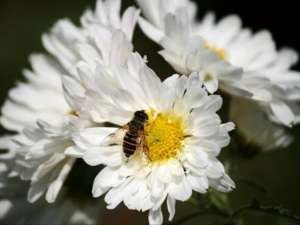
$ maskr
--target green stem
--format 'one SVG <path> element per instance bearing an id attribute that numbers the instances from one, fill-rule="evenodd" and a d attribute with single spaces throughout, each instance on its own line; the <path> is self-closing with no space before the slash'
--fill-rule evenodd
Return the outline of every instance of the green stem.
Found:
<path id="1" fill-rule="evenodd" d="M 300 221 L 300 216 L 296 215 L 292 212 L 290 210 L 286 209 L 281 206 L 263 206 L 256 200 L 255 199 L 252 203 L 252 204 L 247 205 L 237 210 L 232 214 L 230 219 L 232 221 L 238 216 L 242 213 L 246 211 L 255 211 L 255 212 L 271 214 L 271 215 L 278 216 L 289 219 Z"/>

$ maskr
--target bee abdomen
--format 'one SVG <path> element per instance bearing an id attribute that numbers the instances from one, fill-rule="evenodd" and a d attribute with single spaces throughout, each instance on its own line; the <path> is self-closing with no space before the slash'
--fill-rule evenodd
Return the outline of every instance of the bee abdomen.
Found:
<path id="1" fill-rule="evenodd" d="M 127 142 L 123 142 L 123 151 L 125 154 L 125 155 L 127 158 L 134 154 L 134 153 L 136 149 L 136 144 L 129 143 Z"/>
<path id="2" fill-rule="evenodd" d="M 125 154 L 126 157 L 129 157 L 134 154 L 135 151 L 137 147 L 137 136 L 127 133 L 126 134 L 123 140 L 123 150 Z"/>
<path id="3" fill-rule="evenodd" d="M 128 123 L 128 130 L 123 139 L 123 151 L 125 155 L 127 158 L 134 154 L 138 147 L 139 142 L 140 138 L 139 140 L 140 133 L 144 130 L 144 125 L 145 123 L 148 119 L 148 117 L 145 111 L 142 110 L 140 111 L 135 112 L 133 119 Z"/>
<path id="4" fill-rule="evenodd" d="M 138 136 L 127 133 L 124 138 L 123 142 L 125 142 L 136 145 Z"/>

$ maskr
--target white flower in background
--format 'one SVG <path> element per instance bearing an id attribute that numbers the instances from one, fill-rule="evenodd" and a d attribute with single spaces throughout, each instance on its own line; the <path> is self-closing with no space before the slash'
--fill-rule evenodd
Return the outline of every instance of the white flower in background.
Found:
<path id="1" fill-rule="evenodd" d="M 267 140 L 264 144 L 258 138 L 253 142 L 269 150 L 270 146 L 277 147 L 286 147 L 292 140 L 283 128 L 277 125 L 291 126 L 298 123 L 300 114 L 298 103 L 300 99 L 299 91 L 300 83 L 300 73 L 291 69 L 298 61 L 298 55 L 293 49 L 285 48 L 277 51 L 275 43 L 271 35 L 268 31 L 261 31 L 254 34 L 248 29 L 242 29 L 239 17 L 235 16 L 227 16 L 216 24 L 214 14 L 207 14 L 204 18 L 201 23 L 197 24 L 197 31 L 211 43 L 219 48 L 223 49 L 227 56 L 227 60 L 233 65 L 242 67 L 244 71 L 243 77 L 238 84 L 240 88 L 253 93 L 251 99 L 256 102 L 252 103 L 244 99 L 245 103 L 243 104 L 245 108 L 257 107 L 256 116 L 252 115 L 251 122 L 249 122 L 250 117 L 248 113 L 239 113 L 237 119 L 232 118 L 237 124 L 239 133 L 252 139 L 250 129 L 246 128 L 245 124 L 250 124 L 255 122 L 255 124 L 266 125 L 261 127 L 260 132 L 256 132 L 260 138 Z M 239 101 L 234 101 L 231 103 L 232 111 L 236 111 L 241 106 L 233 104 Z M 277 140 L 271 145 L 267 146 L 274 137 Z M 266 116 L 262 116 L 264 111 Z M 255 107 L 251 104 L 257 104 Z"/>
<path id="2" fill-rule="evenodd" d="M 267 31 L 261 31 L 253 34 L 250 29 L 243 29 L 240 18 L 234 15 L 228 16 L 216 23 L 214 14 L 209 13 L 199 22 L 195 20 L 195 9 L 191 10 L 192 6 L 192 2 L 181 0 L 176 1 L 177 8 L 173 8 L 169 11 L 162 7 L 145 0 L 137 0 L 149 22 L 144 19 L 140 18 L 140 24 L 145 33 L 153 40 L 162 45 L 164 50 L 159 53 L 178 71 L 198 71 L 203 65 L 208 67 L 210 58 L 201 58 L 196 56 L 202 55 L 206 52 L 205 47 L 215 52 L 215 56 L 224 61 L 234 66 L 242 68 L 244 71 L 242 79 L 229 80 L 224 80 L 223 73 L 220 69 L 222 76 L 218 76 L 220 88 L 226 92 L 253 100 L 266 114 L 271 121 L 280 125 L 284 125 L 289 127 L 299 122 L 299 107 L 297 103 L 300 99 L 299 91 L 300 83 L 300 73 L 290 69 L 298 60 L 298 54 L 292 49 L 284 48 L 278 51 L 270 33 Z M 199 41 L 191 41 L 199 36 L 203 39 L 204 48 L 200 47 Z M 159 24 L 154 18 L 157 14 L 161 15 Z M 165 1 L 159 1 L 161 5 Z M 242 115 L 240 115 L 239 121 L 241 121 Z M 259 124 L 262 120 L 257 121 Z M 191 57 L 187 56 L 189 53 Z M 272 135 L 270 132 L 270 139 Z"/>
<path id="3" fill-rule="evenodd" d="M 126 36 L 129 41 L 132 40 L 135 27 L 137 21 L 140 13 L 136 8 L 132 6 L 127 8 L 124 12 L 122 16 L 120 16 L 121 4 L 121 0 L 98 0 L 96 4 L 96 8 L 94 12 L 88 9 L 81 18 L 81 23 L 84 28 L 89 28 L 92 24 L 97 25 L 103 26 L 111 30 L 119 30 L 123 32 Z"/>
<path id="4" fill-rule="evenodd" d="M 8 148 L 11 153 L 17 151 L 15 172 L 24 180 L 30 180 L 31 184 L 28 194 L 28 200 L 33 203 L 45 193 L 47 202 L 54 202 L 76 159 L 65 155 L 64 151 L 73 145 L 72 133 L 89 124 L 88 118 L 81 113 L 82 108 L 81 101 L 73 102 L 65 98 L 62 87 L 62 75 L 67 74 L 77 75 L 76 63 L 81 60 L 88 64 L 90 69 L 97 62 L 107 66 L 111 64 L 122 64 L 133 47 L 130 42 L 139 12 L 132 7 L 126 10 L 121 21 L 120 16 L 120 1 L 104 1 L 99 0 L 93 21 L 90 11 L 83 16 L 83 27 L 78 28 L 68 20 L 62 20 L 57 23 L 49 34 L 43 37 L 44 46 L 56 59 L 43 55 L 32 55 L 31 60 L 33 71 L 25 70 L 24 74 L 27 80 L 26 82 L 21 82 L 9 92 L 9 98 L 5 103 L 2 109 L 1 124 L 7 129 L 18 133 L 10 137 L 1 138 L 1 148 Z M 80 91 L 76 90 L 76 97 L 84 97 L 85 88 Z M 67 92 L 72 90 L 64 90 Z"/>
<path id="5" fill-rule="evenodd" d="M 31 55 L 31 62 L 33 71 L 26 70 L 23 72 L 28 82 L 21 82 L 9 92 L 9 98 L 5 103 L 2 109 L 1 123 L 5 128 L 18 133 L 10 139 L 14 140 L 9 144 L 11 152 L 16 152 L 16 168 L 10 170 L 15 170 L 20 175 L 22 179 L 31 180 L 31 185 L 28 195 L 28 200 L 32 202 L 36 200 L 47 190 L 47 199 L 50 203 L 54 201 L 62 184 L 75 160 L 62 154 L 65 147 L 72 143 L 64 139 L 69 130 L 50 130 L 51 127 L 65 127 L 66 118 L 74 112 L 72 107 L 66 101 L 63 94 L 61 80 L 61 74 L 63 70 L 57 63 L 48 57 L 43 55 Z M 32 131 L 23 132 L 23 128 L 32 127 Z M 34 127 L 37 121 L 47 121 L 39 123 L 39 127 Z M 60 137 L 62 132 L 65 136 Z"/>
<path id="6" fill-rule="evenodd" d="M 8 95 L 8 99 L 2 107 L 2 111 L 1 124 L 7 129 L 13 131 L 20 132 L 27 126 L 32 126 L 39 119 L 46 121 L 54 125 L 59 125 L 62 121 L 61 115 L 68 114 L 71 110 L 64 98 L 61 86 L 61 74 L 63 71 L 59 64 L 46 55 L 36 54 L 30 57 L 30 61 L 32 66 L 33 71 L 28 70 L 24 70 L 24 75 L 26 79 L 26 82 L 19 82 L 16 87 L 10 90 Z"/>
<path id="7" fill-rule="evenodd" d="M 22 180 L 30 180 L 31 182 L 28 194 L 28 201 L 32 203 L 36 201 L 44 194 L 48 203 L 53 203 L 56 199 L 63 184 L 71 170 L 76 159 L 65 155 L 65 150 L 75 144 L 72 141 L 72 133 L 84 127 L 88 124 L 88 121 L 81 119 L 74 115 L 65 115 L 65 123 L 57 127 L 42 121 L 38 121 L 39 128 L 26 128 L 24 131 L 24 136 L 20 140 L 15 140 L 18 144 L 15 170 Z"/>
<path id="8" fill-rule="evenodd" d="M 103 73 L 98 78 L 98 82 L 107 87 L 106 89 L 92 87 L 87 93 L 87 98 L 90 105 L 89 111 L 95 123 L 100 124 L 83 130 L 73 137 L 77 147 L 67 152 L 74 156 L 83 158 L 88 164 L 93 166 L 102 164 L 106 166 L 95 179 L 92 192 L 94 197 L 98 197 L 107 192 L 105 199 L 109 209 L 113 209 L 122 202 L 131 210 L 149 211 L 149 224 L 163 224 L 161 206 L 166 200 L 171 221 L 174 216 L 176 200 L 187 201 L 191 196 L 193 190 L 202 193 L 206 193 L 208 188 L 212 187 L 224 192 L 231 191 L 234 187 L 234 183 L 225 172 L 223 165 L 217 158 L 222 148 L 228 145 L 230 139 L 228 134 L 235 126 L 231 123 L 222 124 L 216 112 L 222 106 L 222 99 L 215 95 L 208 96 L 205 90 L 201 88 L 201 82 L 197 73 L 193 73 L 190 77 L 174 75 L 162 82 L 151 69 L 147 67 L 140 56 L 135 53 L 129 58 L 127 67 L 114 68 L 110 70 L 98 68 L 99 72 Z M 71 81 L 65 79 L 65 85 L 70 85 Z M 137 146 L 136 151 L 132 151 L 132 146 Z"/>
<path id="9" fill-rule="evenodd" d="M 104 36 L 99 43 L 106 52 L 112 47 L 109 43 L 110 39 L 103 39 L 108 35 L 105 33 L 113 33 L 117 31 L 123 32 L 126 36 L 127 40 L 131 42 L 134 30 L 140 11 L 133 7 L 127 8 L 122 16 L 120 14 L 121 0 L 97 0 L 95 13 L 88 9 L 81 18 L 82 26 L 78 27 L 71 22 L 70 20 L 66 19 L 61 20 L 56 23 L 49 33 L 43 36 L 43 43 L 48 52 L 50 52 L 61 64 L 66 70 L 72 73 L 77 73 L 74 70 L 75 66 L 81 59 L 81 54 L 80 43 L 85 43 L 92 42 L 95 40 L 90 40 L 91 34 L 92 32 L 96 36 L 100 37 Z M 92 55 L 96 51 L 92 49 L 90 51 Z"/>
<path id="10" fill-rule="evenodd" d="M 189 1 L 184 0 L 166 1 L 159 0 L 153 1 L 141 0 L 137 0 L 149 22 L 141 17 L 139 20 L 139 24 L 146 35 L 164 48 L 160 53 L 168 63 L 170 63 L 176 71 L 187 75 L 195 71 L 202 71 L 201 76 L 203 76 L 204 84 L 209 93 L 213 93 L 220 87 L 230 93 L 235 94 L 243 94 L 249 95 L 250 93 L 240 90 L 237 83 L 240 79 L 243 71 L 238 67 L 233 66 L 226 60 L 226 56 L 223 50 L 216 47 L 202 37 L 200 33 L 195 32 L 193 24 L 196 10 L 196 5 Z"/>

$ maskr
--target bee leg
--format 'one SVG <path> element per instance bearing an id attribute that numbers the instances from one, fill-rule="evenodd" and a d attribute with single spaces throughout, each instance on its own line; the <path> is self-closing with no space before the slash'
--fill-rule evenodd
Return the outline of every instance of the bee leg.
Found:
<path id="1" fill-rule="evenodd" d="M 148 155 L 148 149 L 146 141 L 146 136 L 145 138 L 144 132 L 141 136 L 141 140 L 140 143 L 142 151 L 147 155 Z"/>

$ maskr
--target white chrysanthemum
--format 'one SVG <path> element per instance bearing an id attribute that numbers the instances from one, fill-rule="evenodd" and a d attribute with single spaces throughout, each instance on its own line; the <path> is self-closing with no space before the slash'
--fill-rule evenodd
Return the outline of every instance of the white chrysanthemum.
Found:
<path id="1" fill-rule="evenodd" d="M 13 139 L 15 139 L 18 154 L 16 160 L 16 171 L 22 179 L 31 180 L 31 186 L 28 195 L 28 200 L 32 202 L 36 201 L 42 194 L 46 192 L 46 200 L 49 202 L 54 202 L 64 181 L 71 169 L 75 159 L 64 154 L 65 150 L 73 145 L 72 136 L 73 132 L 81 129 L 89 123 L 88 119 L 81 115 L 81 101 L 78 101 L 78 97 L 83 97 L 86 89 L 76 90 L 77 103 L 65 98 L 61 86 L 61 80 L 62 72 L 55 71 L 54 62 L 50 64 L 48 58 L 40 55 L 37 59 L 40 61 L 36 65 L 42 68 L 34 73 L 27 72 L 34 79 L 41 80 L 46 84 L 43 86 L 38 84 L 32 88 L 33 84 L 28 84 L 24 83 L 25 90 L 17 88 L 13 90 L 11 95 L 13 99 L 8 101 L 3 108 L 3 121 L 5 121 L 6 117 L 14 119 L 22 118 L 29 124 L 20 124 L 20 129 L 26 127 L 25 131 Z M 132 48 L 131 44 L 128 42 L 122 33 L 118 31 L 113 34 L 107 31 L 108 36 L 113 44 L 115 48 L 104 50 L 98 49 L 101 54 L 90 59 L 89 51 L 93 47 L 86 45 L 87 52 L 83 47 L 84 43 L 79 47 L 82 51 L 82 59 L 90 65 L 95 61 L 105 64 L 106 56 L 108 61 L 117 65 L 125 62 L 127 56 Z M 47 88 L 51 83 L 45 83 L 45 80 L 49 80 L 53 75 L 56 79 L 56 89 L 48 91 Z M 73 92 L 66 85 L 65 92 Z M 29 119 L 24 117 L 26 110 L 28 111 Z M 10 108 L 6 106 L 15 105 L 14 111 Z M 33 92 L 29 97 L 28 90 Z M 32 104 L 35 109 L 30 111 Z M 40 75 L 44 79 L 37 79 Z M 89 80 L 88 76 L 82 79 Z M 33 128 L 37 121 L 38 126 Z M 96 45 L 94 51 L 97 52 Z M 103 47 L 105 42 L 101 43 Z M 87 66 L 85 68 L 93 68 Z M 21 101 L 25 101 L 24 105 Z M 80 115 L 80 119 L 76 116 Z M 79 74 L 83 72 L 79 71 Z"/>
<path id="2" fill-rule="evenodd" d="M 30 60 L 33 71 L 27 70 L 24 71 L 24 75 L 26 79 L 26 82 L 19 82 L 17 86 L 9 91 L 8 99 L 2 108 L 2 112 L 1 123 L 6 129 L 18 132 L 22 131 L 24 127 L 31 126 L 39 119 L 47 121 L 49 123 L 59 125 L 62 121 L 61 115 L 68 114 L 71 110 L 64 98 L 61 86 L 61 74 L 63 71 L 58 63 L 57 63 L 49 57 L 38 54 L 30 56 Z"/>
<path id="3" fill-rule="evenodd" d="M 47 199 L 50 203 L 54 201 L 62 184 L 75 160 L 68 157 L 63 154 L 64 147 L 71 144 L 70 141 L 57 137 L 59 133 L 51 133 L 43 126 L 42 122 L 39 123 L 40 127 L 34 127 L 37 121 L 45 121 L 49 127 L 64 127 L 66 117 L 74 113 L 73 109 L 66 101 L 63 94 L 61 82 L 61 74 L 63 70 L 56 62 L 43 55 L 32 55 L 31 60 L 33 71 L 26 70 L 24 73 L 28 83 L 23 82 L 9 92 L 9 100 L 7 100 L 2 109 L 1 124 L 8 129 L 19 133 L 12 138 L 14 143 L 7 144 L 3 147 L 10 147 L 9 151 L 17 153 L 16 164 L 16 170 L 22 179 L 31 180 L 32 184 L 29 191 L 28 198 L 31 202 L 36 201 L 41 194 L 47 191 Z M 23 128 L 32 127 L 35 132 L 22 132 Z"/>
<path id="4" fill-rule="evenodd" d="M 299 108 L 295 102 L 300 100 L 299 94 L 300 78 L 300 73 L 290 69 L 298 60 L 298 56 L 296 52 L 290 49 L 284 48 L 277 52 L 276 47 L 271 35 L 268 31 L 261 31 L 257 33 L 253 33 L 248 29 L 243 29 L 239 17 L 234 15 L 228 16 L 216 23 L 215 17 L 212 13 L 208 13 L 200 23 L 195 20 L 193 5 L 190 1 L 181 0 L 177 0 L 175 6 L 172 10 L 166 10 L 161 5 L 165 2 L 158 0 L 159 4 L 155 4 L 149 1 L 143 0 L 137 0 L 149 21 L 140 18 L 140 24 L 145 33 L 152 39 L 163 46 L 164 50 L 160 52 L 166 60 L 178 71 L 198 71 L 201 67 L 210 65 L 205 59 L 197 56 L 202 55 L 209 49 L 222 60 L 232 65 L 243 69 L 244 73 L 242 79 L 230 80 L 224 80 L 224 68 L 220 69 L 221 76 L 218 77 L 220 84 L 220 88 L 229 93 L 243 97 L 249 98 L 256 102 L 261 109 L 266 113 L 271 121 L 282 125 L 289 126 L 299 122 Z M 199 41 L 191 41 L 199 36 L 203 39 L 202 46 L 204 41 L 204 48 L 200 47 Z M 159 14 L 159 23 L 153 18 Z M 208 91 L 216 89 L 208 87 Z"/>
<path id="5" fill-rule="evenodd" d="M 183 0 L 169 1 L 155 0 L 157 1 L 137 0 L 149 22 L 142 18 L 139 21 L 142 29 L 148 37 L 161 45 L 164 49 L 159 52 L 165 59 L 168 62 L 173 66 L 176 71 L 187 75 L 195 71 L 203 71 L 200 76 L 203 76 L 204 84 L 206 88 L 210 93 L 214 93 L 220 85 L 226 91 L 233 94 L 249 94 L 239 88 L 237 83 L 241 77 L 242 70 L 237 67 L 233 66 L 225 60 L 225 55 L 223 51 L 214 46 L 202 37 L 200 33 L 195 32 L 193 24 L 196 10 L 196 6 L 189 1 Z"/>
<path id="6" fill-rule="evenodd" d="M 9 130 L 17 132 L 17 136 L 13 136 L 14 144 L 6 137 L 2 139 L 1 148 L 9 148 L 12 153 L 17 147 L 16 171 L 23 179 L 32 181 L 27 200 L 34 203 L 44 192 L 48 202 L 54 202 L 64 181 L 71 169 L 76 159 L 64 155 L 64 151 L 73 145 L 71 136 L 74 131 L 80 129 L 88 123 L 88 119 L 81 115 L 81 101 L 74 103 L 65 98 L 62 88 L 61 78 L 63 74 L 71 74 L 77 76 L 76 63 L 81 60 L 88 64 L 90 69 L 97 62 L 107 66 L 113 64 L 121 64 L 125 62 L 128 54 L 133 49 L 130 42 L 139 12 L 132 7 L 126 10 L 121 21 L 120 16 L 120 0 L 106 1 L 98 0 L 97 7 L 93 20 L 90 11 L 83 16 L 83 27 L 78 28 L 67 20 L 62 20 L 55 25 L 50 34 L 44 36 L 43 41 L 46 48 L 56 59 L 43 55 L 32 55 L 31 60 L 33 71 L 25 70 L 26 82 L 21 82 L 9 92 L 9 98 L 5 103 L 2 110 L 1 124 Z M 84 89 L 76 93 L 76 97 L 83 97 Z M 97 15 L 103 11 L 101 18 Z M 79 114 L 81 118 L 77 119 Z"/>
<path id="7" fill-rule="evenodd" d="M 214 14 L 209 13 L 203 18 L 202 22 L 196 25 L 196 32 L 200 34 L 210 43 L 218 48 L 223 50 L 226 56 L 226 60 L 232 64 L 243 68 L 245 72 L 243 77 L 238 84 L 241 89 L 248 91 L 252 93 L 251 99 L 256 102 L 259 111 L 263 111 L 272 122 L 286 126 L 290 126 L 299 122 L 299 107 L 297 103 L 300 99 L 299 91 L 300 83 L 300 76 L 299 72 L 290 69 L 298 60 L 298 55 L 293 49 L 284 48 L 278 51 L 270 33 L 267 31 L 261 31 L 254 34 L 248 29 L 242 29 L 240 18 L 236 16 L 228 16 L 216 23 Z M 272 132 L 271 129 L 265 129 L 261 136 L 267 137 L 268 139 L 272 139 L 276 136 L 277 143 L 273 146 L 286 146 L 290 141 L 287 134 L 284 132 L 284 128 L 280 128 L 276 125 L 271 125 L 270 121 L 262 121 L 268 119 L 261 116 L 256 116 L 262 118 L 255 122 L 263 124 L 267 123 L 274 128 L 278 132 Z M 240 114 L 239 118 L 235 121 L 239 121 L 240 127 L 249 122 L 249 117 L 241 117 L 246 114 Z M 247 131 L 242 128 L 241 133 L 250 133 Z M 240 107 L 230 104 L 235 108 Z M 255 142 L 260 145 L 263 143 Z M 266 146 L 266 143 L 261 146 Z"/>
<path id="8" fill-rule="evenodd" d="M 85 12 L 81 19 L 81 22 L 84 28 L 87 28 L 91 26 L 91 24 L 100 25 L 105 27 L 108 29 L 120 30 L 125 33 L 126 37 L 130 42 L 132 40 L 135 27 L 137 21 L 139 16 L 139 10 L 132 6 L 127 8 L 124 12 L 122 16 L 120 16 L 121 4 L 121 0 L 98 0 L 96 4 L 96 8 L 94 12 L 89 9 Z"/>
<path id="9" fill-rule="evenodd" d="M 62 65 L 67 71 L 73 72 L 75 64 L 81 60 L 81 56 L 88 51 L 89 57 L 93 57 L 95 53 L 95 49 L 86 49 L 86 47 L 81 45 L 80 43 L 94 42 L 94 40 L 90 40 L 91 35 L 101 37 L 101 42 L 96 42 L 96 45 L 99 44 L 104 52 L 109 52 L 109 49 L 121 47 L 110 44 L 113 43 L 107 33 L 113 33 L 117 31 L 123 32 L 129 42 L 131 41 L 136 23 L 139 15 L 139 11 L 133 7 L 127 8 L 122 16 L 120 14 L 120 7 L 121 0 L 97 0 L 95 13 L 88 9 L 81 19 L 82 23 L 82 27 L 75 26 L 70 20 L 66 19 L 61 20 L 56 23 L 49 33 L 43 36 L 43 43 L 48 52 L 50 52 Z M 105 54 L 104 58 L 113 57 Z"/>
<path id="10" fill-rule="evenodd" d="M 225 172 L 223 165 L 217 158 L 222 148 L 228 144 L 230 139 L 228 133 L 235 126 L 231 123 L 222 124 L 216 112 L 222 106 L 222 99 L 215 95 L 208 96 L 205 90 L 201 88 L 201 82 L 197 73 L 188 77 L 175 75 L 162 82 L 151 69 L 146 66 L 139 54 L 132 54 L 129 59 L 127 67 L 116 67 L 111 70 L 98 68 L 98 82 L 107 87 L 106 89 L 98 88 L 93 85 L 87 93 L 90 114 L 97 125 L 83 130 L 73 137 L 77 147 L 69 150 L 68 153 L 77 157 L 81 157 L 91 166 L 102 164 L 106 166 L 95 179 L 93 187 L 93 196 L 98 197 L 108 192 L 105 197 L 109 209 L 114 209 L 121 201 L 130 209 L 144 211 L 149 210 L 149 224 L 161 224 L 163 219 L 161 209 L 162 204 L 166 199 L 170 216 L 170 220 L 174 217 L 176 200 L 187 201 L 191 196 L 193 190 L 204 194 L 210 186 L 224 192 L 231 191 L 234 187 L 234 183 Z M 126 132 L 125 126 L 133 119 L 135 113 L 142 110 L 148 118 L 144 125 L 144 131 L 140 138 L 142 143 L 131 157 L 126 158 L 123 147 L 123 139 Z M 65 85 L 71 85 L 71 80 L 65 80 Z"/>

